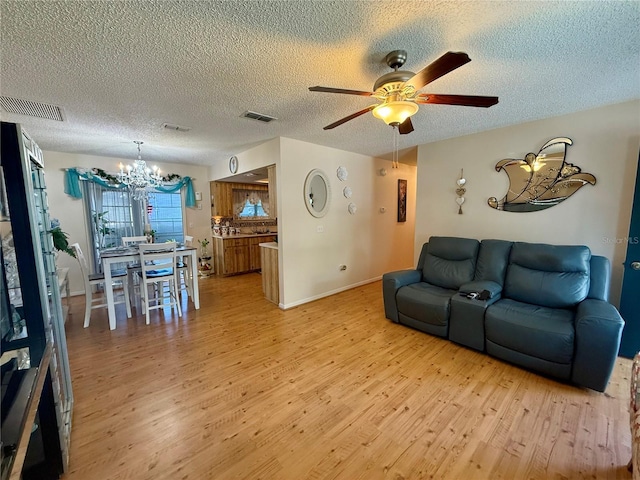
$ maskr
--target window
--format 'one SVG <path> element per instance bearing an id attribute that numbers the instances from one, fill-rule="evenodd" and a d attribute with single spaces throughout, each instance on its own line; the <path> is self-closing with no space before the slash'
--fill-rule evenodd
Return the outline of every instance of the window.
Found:
<path id="1" fill-rule="evenodd" d="M 149 194 L 148 202 L 134 200 L 127 189 L 118 190 L 106 188 L 93 182 L 81 182 L 85 204 L 85 210 L 90 231 L 89 238 L 93 245 L 94 271 L 100 271 L 99 253 L 100 249 L 122 245 L 122 236 L 138 236 L 144 234 L 145 219 L 155 232 L 155 242 L 163 242 L 169 240 L 183 241 L 183 205 L 181 192 L 169 193 L 154 192 Z"/>
<path id="2" fill-rule="evenodd" d="M 268 191 L 264 190 L 257 190 L 233 189 L 233 204 L 234 216 L 239 219 L 261 219 L 269 217 L 269 202 Z"/>
<path id="3" fill-rule="evenodd" d="M 154 193 L 149 193 L 148 200 L 148 208 L 147 212 L 151 212 L 149 216 L 150 223 L 155 231 L 155 242 L 164 242 L 170 240 L 174 240 L 179 242 L 183 242 L 183 221 L 182 200 L 180 192 L 172 193 Z"/>
<path id="4" fill-rule="evenodd" d="M 243 209 L 238 216 L 242 218 L 243 217 L 266 217 L 268 216 L 263 209 L 261 201 L 259 199 L 256 204 L 252 204 L 248 198 Z"/>

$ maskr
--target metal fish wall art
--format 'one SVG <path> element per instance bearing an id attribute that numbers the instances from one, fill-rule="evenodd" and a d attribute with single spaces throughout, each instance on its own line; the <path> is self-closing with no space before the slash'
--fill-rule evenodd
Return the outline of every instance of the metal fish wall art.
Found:
<path id="1" fill-rule="evenodd" d="M 531 212 L 547 209 L 564 201 L 586 184 L 596 185 L 596 178 L 591 174 L 582 172 L 579 167 L 565 161 L 567 147 L 572 145 L 572 140 L 565 137 L 558 137 L 547 142 L 540 150 L 538 154 L 528 153 L 524 159 L 505 159 L 498 162 L 495 167 L 496 171 L 504 170 L 509 178 L 509 188 L 507 194 L 498 201 L 495 196 L 488 199 L 489 206 L 498 210 L 517 212 Z"/>

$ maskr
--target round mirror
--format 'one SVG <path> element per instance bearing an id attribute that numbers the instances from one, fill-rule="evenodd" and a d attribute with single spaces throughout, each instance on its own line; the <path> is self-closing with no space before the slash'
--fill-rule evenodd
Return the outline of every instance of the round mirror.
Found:
<path id="1" fill-rule="evenodd" d="M 305 204 L 310 214 L 316 217 L 322 217 L 327 213 L 329 206 L 330 194 L 330 190 L 328 178 L 325 173 L 318 169 L 313 169 L 306 177 L 304 189 L 304 196 Z"/>

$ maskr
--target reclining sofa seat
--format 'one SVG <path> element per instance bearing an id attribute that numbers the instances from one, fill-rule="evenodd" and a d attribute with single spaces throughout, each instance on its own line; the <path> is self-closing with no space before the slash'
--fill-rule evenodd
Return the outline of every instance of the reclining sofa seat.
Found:
<path id="1" fill-rule="evenodd" d="M 460 286 L 473 280 L 476 266 L 476 261 L 480 243 L 474 239 L 447 237 L 432 237 L 423 250 L 419 264 L 420 280 L 400 287 L 393 301 L 397 306 L 397 314 L 395 321 L 428 333 L 444 337 L 448 337 L 451 298 L 457 294 Z"/>
<path id="2" fill-rule="evenodd" d="M 615 308 L 607 302 L 608 294 L 609 264 L 606 258 L 592 256 L 587 246 L 561 246 L 516 242 L 511 249 L 502 298 L 487 308 L 485 319 L 487 353 L 515 364 L 604 392 L 617 357 L 623 322 Z"/>
<path id="3" fill-rule="evenodd" d="M 452 286 L 444 287 L 447 270 L 440 269 L 440 274 L 427 274 L 426 269 L 442 267 L 442 255 L 452 256 L 442 244 L 471 246 L 468 240 L 449 237 L 433 237 L 423 247 L 417 269 L 386 273 L 383 277 L 383 290 L 385 313 L 390 320 L 441 336 L 518 365 L 599 391 L 605 390 L 616 360 L 624 322 L 615 308 L 608 301 L 610 266 L 607 257 L 593 256 L 586 246 L 559 246 L 497 240 L 483 240 L 480 245 L 471 282 L 448 282 L 459 284 L 459 292 Z M 459 293 L 486 290 L 490 297 L 485 300 L 469 299 Z M 420 298 L 421 292 L 428 292 L 430 298 Z M 427 279 L 440 284 L 434 289 Z M 430 315 L 419 310 L 427 305 Z M 429 254 L 438 257 L 429 261 Z M 445 257 L 448 262 L 457 261 Z"/>

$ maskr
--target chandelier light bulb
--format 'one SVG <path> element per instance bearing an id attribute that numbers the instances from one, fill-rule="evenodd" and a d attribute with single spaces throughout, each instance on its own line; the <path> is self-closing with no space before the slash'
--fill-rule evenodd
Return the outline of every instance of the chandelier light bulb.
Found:
<path id="1" fill-rule="evenodd" d="M 128 187 L 134 199 L 139 200 L 146 198 L 149 190 L 163 185 L 164 183 L 157 166 L 153 166 L 153 170 L 147 166 L 146 162 L 142 160 L 140 148 L 142 141 L 133 141 L 137 144 L 138 152 L 138 158 L 134 161 L 134 165 L 127 165 L 125 173 L 122 163 L 120 166 L 120 173 L 116 176 L 120 182 Z"/>

